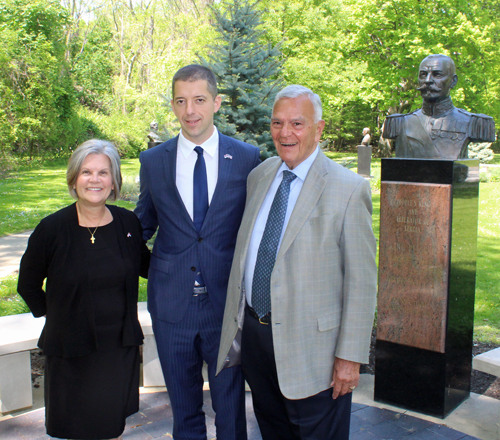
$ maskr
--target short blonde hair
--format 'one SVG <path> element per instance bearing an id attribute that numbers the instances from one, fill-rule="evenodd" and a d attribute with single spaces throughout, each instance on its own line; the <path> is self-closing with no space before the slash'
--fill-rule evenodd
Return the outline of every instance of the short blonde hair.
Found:
<path id="1" fill-rule="evenodd" d="M 107 199 L 113 201 L 119 198 L 122 185 L 122 178 L 120 164 L 120 158 L 116 147 L 110 142 L 98 139 L 91 139 L 81 144 L 73 153 L 69 160 L 66 174 L 66 178 L 69 192 L 74 199 L 78 199 L 78 196 L 74 188 L 82 165 L 88 155 L 93 154 L 104 154 L 109 158 L 112 181 L 114 187 Z"/>

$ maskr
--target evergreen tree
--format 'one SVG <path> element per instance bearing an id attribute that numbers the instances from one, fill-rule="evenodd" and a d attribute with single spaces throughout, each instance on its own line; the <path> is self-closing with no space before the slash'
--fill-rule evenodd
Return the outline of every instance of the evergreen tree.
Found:
<path id="1" fill-rule="evenodd" d="M 282 85 L 281 73 L 282 59 L 279 45 L 261 43 L 260 38 L 265 31 L 260 30 L 262 12 L 256 9 L 257 2 L 251 3 L 247 0 L 236 0 L 217 7 L 211 7 L 216 21 L 214 25 L 219 35 L 218 43 L 210 47 L 211 53 L 208 60 L 200 57 L 202 64 L 211 69 L 218 78 L 219 93 L 223 96 L 223 104 L 215 117 L 215 123 L 222 133 L 238 138 L 259 147 L 261 151 L 261 157 L 266 158 L 276 153 L 269 129 L 273 100 Z"/>
<path id="2" fill-rule="evenodd" d="M 479 159 L 481 163 L 485 163 L 491 161 L 494 157 L 494 153 L 489 147 L 491 146 L 491 142 L 485 142 L 481 143 L 470 143 L 468 146 L 468 157 L 471 159 Z"/>
<path id="3" fill-rule="evenodd" d="M 469 153 L 469 159 L 478 159 L 482 163 L 488 162 L 495 157 L 493 150 L 490 149 L 491 145 L 491 142 L 472 142 L 468 145 Z"/>

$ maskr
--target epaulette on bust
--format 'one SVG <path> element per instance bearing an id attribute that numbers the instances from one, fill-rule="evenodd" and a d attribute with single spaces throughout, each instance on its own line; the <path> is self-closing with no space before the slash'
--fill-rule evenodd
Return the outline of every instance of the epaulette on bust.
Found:
<path id="1" fill-rule="evenodd" d="M 470 116 L 474 115 L 474 114 L 463 109 L 457 107 L 456 110 L 461 113 L 465 115 Z"/>
<path id="2" fill-rule="evenodd" d="M 404 118 L 407 114 L 393 114 L 387 116 L 384 125 L 384 130 L 381 137 L 388 139 L 392 139 L 400 135 L 402 129 Z"/>
<path id="3" fill-rule="evenodd" d="M 469 126 L 469 136 L 472 141 L 481 142 L 495 142 L 495 124 L 493 118 L 487 115 L 483 114 L 478 114 L 466 112 L 465 110 L 459 109 L 460 112 L 470 114 L 471 120 Z"/>
<path id="4" fill-rule="evenodd" d="M 460 113 L 465 114 L 470 116 L 474 116 L 478 118 L 489 120 L 493 120 L 494 119 L 490 116 L 484 114 L 472 113 L 467 111 L 463 109 L 457 108 L 457 109 Z"/>

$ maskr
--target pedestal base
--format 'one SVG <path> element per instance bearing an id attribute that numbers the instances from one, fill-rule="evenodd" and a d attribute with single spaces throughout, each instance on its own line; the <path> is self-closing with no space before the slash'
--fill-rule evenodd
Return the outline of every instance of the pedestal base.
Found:
<path id="1" fill-rule="evenodd" d="M 371 163 L 372 147 L 359 145 L 357 148 L 358 154 L 358 163 L 357 174 L 361 175 L 364 177 L 370 178 L 371 168 Z"/>
<path id="2" fill-rule="evenodd" d="M 157 146 L 162 144 L 164 142 L 148 142 L 148 149 L 150 149 Z"/>
<path id="3" fill-rule="evenodd" d="M 376 347 L 375 388 L 375 400 L 437 417 L 444 418 L 470 395 L 470 376 L 471 372 L 470 351 L 463 352 L 461 356 L 435 352 L 393 343 L 377 340 Z"/>
<path id="4" fill-rule="evenodd" d="M 477 160 L 382 159 L 379 282 L 375 382 L 375 400 L 443 418 L 469 396 L 472 353 L 479 177 L 479 165 Z"/>

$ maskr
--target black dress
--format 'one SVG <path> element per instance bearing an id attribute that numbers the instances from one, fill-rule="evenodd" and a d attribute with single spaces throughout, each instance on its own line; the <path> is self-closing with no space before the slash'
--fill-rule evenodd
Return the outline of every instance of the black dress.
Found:
<path id="1" fill-rule="evenodd" d="M 78 439 L 107 439 L 117 437 L 123 433 L 126 417 L 138 411 L 139 399 L 139 375 L 140 359 L 138 346 L 122 347 L 123 327 L 126 309 L 125 280 L 126 275 L 115 228 L 117 223 L 114 221 L 109 224 L 98 228 L 95 234 L 95 243 L 91 244 L 89 231 L 83 227 L 79 228 L 78 243 L 87 243 L 82 251 L 91 256 L 89 263 L 91 301 L 95 324 L 95 336 L 98 350 L 84 356 L 66 358 L 52 355 L 46 356 L 45 385 L 46 420 L 47 433 L 54 437 Z"/>

